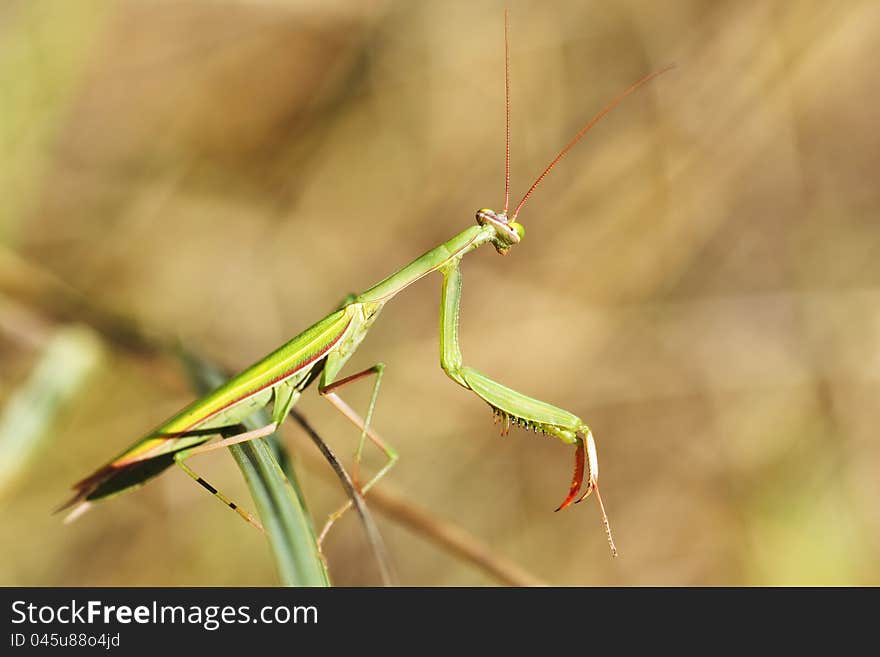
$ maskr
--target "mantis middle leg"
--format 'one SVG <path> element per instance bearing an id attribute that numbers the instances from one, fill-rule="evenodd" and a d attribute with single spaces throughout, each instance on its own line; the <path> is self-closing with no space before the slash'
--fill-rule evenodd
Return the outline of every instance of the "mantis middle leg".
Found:
<path id="1" fill-rule="evenodd" d="M 367 437 L 387 456 L 386 464 L 360 489 L 363 496 L 394 466 L 398 459 L 398 452 L 370 427 L 385 367 L 384 363 L 377 363 L 376 365 L 341 379 L 332 382 L 322 381 L 319 387 L 319 394 L 346 418 L 362 431 L 356 453 L 353 474 L 354 484 L 358 484 L 359 466 Z M 354 409 L 338 396 L 335 391 L 368 376 L 375 376 L 366 418 L 362 418 Z M 353 501 L 349 500 L 329 516 L 318 538 L 319 547 L 332 526 L 352 505 Z"/>

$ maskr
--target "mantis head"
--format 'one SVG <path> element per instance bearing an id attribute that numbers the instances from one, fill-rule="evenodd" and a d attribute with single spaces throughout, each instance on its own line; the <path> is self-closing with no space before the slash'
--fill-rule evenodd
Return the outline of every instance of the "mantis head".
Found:
<path id="1" fill-rule="evenodd" d="M 518 244 L 524 236 L 525 230 L 521 224 L 511 220 L 505 213 L 500 213 L 488 208 L 481 208 L 476 213 L 476 219 L 478 224 L 482 226 L 492 226 L 495 230 L 495 236 L 492 242 L 498 253 L 504 256 L 514 244 Z"/>

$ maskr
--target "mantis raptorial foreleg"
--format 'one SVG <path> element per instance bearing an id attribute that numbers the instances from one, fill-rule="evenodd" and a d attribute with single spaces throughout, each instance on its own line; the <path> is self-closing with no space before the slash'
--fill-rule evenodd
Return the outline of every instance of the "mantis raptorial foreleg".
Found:
<path id="1" fill-rule="evenodd" d="M 616 551 L 607 517 L 598 488 L 598 463 L 595 445 L 590 429 L 581 419 L 569 412 L 541 401 L 526 396 L 497 382 L 478 371 L 464 365 L 459 343 L 459 321 L 461 294 L 460 257 L 450 261 L 441 271 L 444 277 L 441 304 L 441 334 L 440 338 L 441 366 L 448 376 L 460 385 L 472 391 L 491 406 L 497 418 L 500 414 L 503 423 L 502 432 L 508 431 L 511 423 L 527 429 L 554 436 L 566 443 L 576 445 L 576 456 L 573 480 L 567 496 L 557 511 L 595 492 L 600 509 L 610 548 L 616 556 Z M 585 471 L 585 456 L 588 463 L 589 478 L 585 492 L 578 499 L 578 492 L 582 484 Z"/>

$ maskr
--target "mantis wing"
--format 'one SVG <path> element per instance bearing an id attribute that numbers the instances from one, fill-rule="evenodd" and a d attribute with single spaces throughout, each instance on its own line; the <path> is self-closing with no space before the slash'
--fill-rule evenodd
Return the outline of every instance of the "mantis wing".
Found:
<path id="1" fill-rule="evenodd" d="M 325 318 L 210 393 L 194 402 L 90 475 L 74 485 L 75 495 L 57 510 L 63 510 L 85 500 L 98 500 L 141 485 L 173 464 L 175 453 L 205 442 L 225 428 L 236 425 L 270 402 L 274 394 L 277 398 L 281 388 L 282 404 L 288 407 L 301 389 L 313 381 L 327 356 L 345 335 L 351 324 L 351 313 L 344 308 Z"/>

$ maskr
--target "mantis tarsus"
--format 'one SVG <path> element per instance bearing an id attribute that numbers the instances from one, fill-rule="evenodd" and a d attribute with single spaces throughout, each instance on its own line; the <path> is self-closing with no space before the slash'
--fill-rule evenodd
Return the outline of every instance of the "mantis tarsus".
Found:
<path id="1" fill-rule="evenodd" d="M 669 70 L 670 66 L 643 77 L 612 100 L 578 132 L 541 173 L 510 214 L 510 81 L 508 19 L 504 12 L 506 141 L 504 210 L 500 212 L 485 208 L 476 211 L 476 224 L 434 248 L 359 295 L 352 295 L 336 310 L 206 396 L 194 402 L 76 485 L 74 497 L 60 508 L 76 507 L 71 515 L 80 513 L 90 502 L 115 495 L 140 485 L 175 464 L 254 526 L 259 524 L 248 514 L 195 473 L 185 462 L 193 455 L 266 436 L 275 431 L 306 388 L 317 380 L 319 393 L 361 430 L 355 461 L 356 469 L 367 437 L 382 450 L 389 460 L 361 489 L 365 494 L 395 463 L 398 453 L 370 426 L 385 367 L 381 363 L 343 378 L 338 375 L 365 337 L 385 304 L 400 292 L 433 271 L 442 274 L 440 350 L 441 367 L 452 380 L 489 404 L 505 435 L 513 424 L 555 437 L 575 447 L 574 475 L 567 495 L 556 511 L 595 493 L 612 555 L 617 553 L 598 487 L 598 464 L 594 438 L 588 426 L 576 415 L 508 388 L 463 363 L 458 336 L 462 282 L 459 262 L 469 252 L 490 243 L 502 256 L 524 239 L 524 227 L 516 221 L 521 209 L 544 178 L 581 138 L 619 102 L 659 75 Z M 368 376 L 375 377 L 366 416 L 362 418 L 337 395 L 338 389 Z M 229 437 L 227 429 L 272 402 L 272 423 L 262 428 Z M 213 435 L 222 435 L 222 440 L 208 444 Z M 580 494 L 586 471 L 588 478 L 584 492 Z M 340 512 L 331 516 L 323 534 Z"/>

